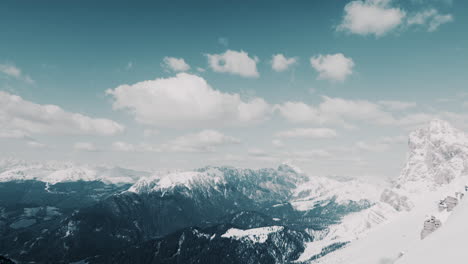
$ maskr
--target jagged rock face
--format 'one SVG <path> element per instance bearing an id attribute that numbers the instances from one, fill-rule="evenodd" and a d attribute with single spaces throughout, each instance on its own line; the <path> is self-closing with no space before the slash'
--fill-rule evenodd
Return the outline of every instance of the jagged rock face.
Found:
<path id="1" fill-rule="evenodd" d="M 409 181 L 429 181 L 438 184 L 446 184 L 463 173 L 468 171 L 468 136 L 464 133 L 452 127 L 449 123 L 439 120 L 434 120 L 430 122 L 429 127 L 417 130 L 411 133 L 409 139 L 409 150 L 407 163 L 398 180 L 398 184 L 404 184 Z"/>
<path id="2" fill-rule="evenodd" d="M 440 228 L 442 224 L 440 220 L 433 216 L 430 217 L 432 218 L 427 219 L 424 223 L 423 229 L 420 236 L 422 240 L 423 239 L 427 237 L 427 236 L 435 231 L 439 228 Z"/>
<path id="3" fill-rule="evenodd" d="M 381 201 L 385 202 L 389 204 L 398 211 L 410 211 L 413 206 L 413 205 L 409 199 L 409 198 L 403 195 L 401 195 L 389 189 L 385 189 L 381 196 Z"/>
<path id="4" fill-rule="evenodd" d="M 434 190 L 441 186 L 451 183 L 455 179 L 468 173 L 468 137 L 465 133 L 454 128 L 447 122 L 440 120 L 432 120 L 428 127 L 419 129 L 410 134 L 408 144 L 409 147 L 406 164 L 391 190 L 385 190 L 381 197 L 381 201 L 390 204 L 398 211 L 411 209 L 413 207 L 410 196 Z"/>

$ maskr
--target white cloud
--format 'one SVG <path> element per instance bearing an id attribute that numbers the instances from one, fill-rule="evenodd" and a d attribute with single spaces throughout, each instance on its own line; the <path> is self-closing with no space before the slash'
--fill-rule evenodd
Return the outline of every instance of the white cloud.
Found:
<path id="1" fill-rule="evenodd" d="M 120 141 L 118 141 L 112 143 L 112 150 L 116 151 L 129 152 L 137 151 L 138 148 L 134 145 L 133 144 Z"/>
<path id="2" fill-rule="evenodd" d="M 280 132 L 276 134 L 276 137 L 289 138 L 314 138 L 312 139 L 321 138 L 333 138 L 337 136 L 337 134 L 335 130 L 328 128 L 295 128 L 297 129 L 288 130 Z"/>
<path id="3" fill-rule="evenodd" d="M 361 0 L 349 2 L 344 9 L 344 16 L 341 24 L 337 28 L 337 30 L 362 35 L 368 35 L 373 34 L 378 37 L 384 35 L 388 32 L 396 28 L 402 24 L 406 15 L 405 11 L 399 8 L 391 6 L 392 0 L 371 0 L 359 1 Z"/>
<path id="4" fill-rule="evenodd" d="M 44 144 L 36 141 L 30 140 L 32 141 L 28 141 L 27 144 L 29 147 L 33 148 L 42 149 L 48 147 Z"/>
<path id="5" fill-rule="evenodd" d="M 249 155 L 249 156 L 260 157 L 271 157 L 271 154 L 262 149 L 258 148 L 252 148 L 247 151 Z"/>
<path id="6" fill-rule="evenodd" d="M 309 105 L 302 102 L 293 102 L 289 101 L 275 107 L 275 108 L 280 114 L 282 116 L 286 119 L 292 122 L 297 123 L 301 123 L 306 122 L 317 121 L 317 123 L 320 123 L 317 109 Z"/>
<path id="7" fill-rule="evenodd" d="M 376 103 L 365 100 L 349 100 L 341 98 L 335 98 L 322 96 L 322 101 L 316 105 L 311 105 L 300 102 L 293 102 L 289 101 L 279 105 L 275 105 L 274 109 L 284 118 L 294 123 L 300 123 L 329 124 L 340 125 L 346 128 L 354 128 L 356 121 L 364 122 L 376 125 L 385 125 L 405 127 L 412 127 L 424 124 L 436 116 L 435 114 L 421 113 L 413 113 L 396 115 L 392 112 L 385 109 L 395 110 L 395 108 L 409 107 L 413 106 L 410 103 L 406 104 L 400 104 L 393 101 L 382 104 L 382 101 Z M 394 109 L 389 108 L 390 104 Z"/>
<path id="8" fill-rule="evenodd" d="M 183 58 L 165 57 L 163 60 L 163 64 L 161 65 L 165 68 L 175 72 L 181 72 L 188 71 L 191 67 L 187 64 Z"/>
<path id="9" fill-rule="evenodd" d="M 212 152 L 216 151 L 216 147 L 233 144 L 239 144 L 241 141 L 233 137 L 227 136 L 216 130 L 203 130 L 199 132 L 183 135 L 178 137 L 158 146 L 154 146 L 144 143 L 134 144 L 126 142 L 120 141 L 113 142 L 111 147 L 113 151 L 130 152 L 158 152 L 162 153 L 167 152 L 190 152 L 194 153 L 203 152 Z"/>
<path id="10" fill-rule="evenodd" d="M 97 150 L 96 146 L 92 143 L 88 142 L 78 142 L 74 144 L 73 148 L 76 150 L 81 151 L 85 151 L 92 152 L 97 151 Z"/>
<path id="11" fill-rule="evenodd" d="M 278 139 L 274 139 L 273 141 L 272 139 L 272 143 L 274 147 L 280 148 L 284 147 L 284 143 L 280 140 Z"/>
<path id="12" fill-rule="evenodd" d="M 324 79 L 334 81 L 344 81 L 348 76 L 352 74 L 354 65 L 353 59 L 345 57 L 341 52 L 336 54 L 322 55 L 315 56 L 310 59 L 311 66 L 319 73 L 318 79 Z"/>
<path id="13" fill-rule="evenodd" d="M 25 136 L 31 134 L 77 134 L 100 135 L 111 135 L 124 131 L 123 126 L 111 120 L 98 118 L 93 118 L 77 113 L 66 112 L 58 106 L 54 105 L 41 105 L 22 99 L 21 97 L 0 91 L 0 123 L 1 131 L 8 131 L 17 135 L 21 134 Z"/>
<path id="14" fill-rule="evenodd" d="M 272 66 L 272 69 L 278 72 L 281 72 L 286 70 L 291 66 L 297 63 L 297 58 L 293 57 L 289 58 L 286 57 L 282 54 L 275 54 L 277 55 L 273 55 L 271 62 Z"/>
<path id="15" fill-rule="evenodd" d="M 240 140 L 223 134 L 215 130 L 204 130 L 198 133 L 184 135 L 177 138 L 163 145 L 162 148 L 163 151 L 181 152 L 211 152 L 215 151 L 218 146 L 240 143 Z"/>
<path id="16" fill-rule="evenodd" d="M 389 149 L 389 145 L 384 143 L 376 142 L 378 143 L 371 144 L 361 141 L 356 143 L 356 147 L 361 150 L 365 151 L 374 152 L 383 152 Z"/>
<path id="17" fill-rule="evenodd" d="M 408 137 L 403 135 L 398 135 L 400 136 L 386 137 L 382 137 L 379 142 L 386 144 L 399 144 L 406 143 L 408 141 Z"/>
<path id="18" fill-rule="evenodd" d="M 144 129 L 143 133 L 144 137 L 151 137 L 159 134 L 159 130 L 153 129 Z"/>
<path id="19" fill-rule="evenodd" d="M 419 12 L 410 17 L 409 17 L 407 21 L 408 25 L 418 25 L 427 27 L 427 31 L 432 32 L 437 30 L 439 26 L 446 23 L 451 22 L 454 20 L 452 15 L 450 14 L 441 15 L 436 9 L 432 8 L 421 12 Z"/>
<path id="20" fill-rule="evenodd" d="M 115 100 L 113 104 L 113 109 L 126 109 L 135 115 L 136 120 L 141 123 L 159 126 L 185 127 L 190 126 L 216 125 L 245 124 L 265 119 L 271 113 L 271 106 L 261 98 L 253 98 L 247 101 L 241 99 L 240 94 L 232 94 L 224 93 L 214 89 L 201 77 L 185 73 L 180 73 L 173 77 L 140 82 L 132 85 L 122 85 L 114 89 L 107 90 L 107 93 L 113 96 Z"/>
<path id="21" fill-rule="evenodd" d="M 16 129 L 9 129 L 5 127 L 0 129 L 0 138 L 15 139 L 25 139 L 30 138 L 30 135 L 24 131 Z"/>
<path id="22" fill-rule="evenodd" d="M 362 141 L 356 142 L 355 146 L 358 150 L 370 152 L 383 152 L 387 151 L 393 146 L 398 144 L 402 144 L 407 142 L 408 138 L 407 136 L 399 135 L 400 136 L 387 137 L 383 137 L 376 141 L 371 143 Z"/>
<path id="23" fill-rule="evenodd" d="M 248 53 L 243 51 L 238 51 L 228 50 L 222 54 L 207 54 L 208 62 L 211 69 L 216 72 L 227 73 L 238 75 L 245 77 L 259 77 L 256 64 L 259 60 L 257 56 L 250 58 Z"/>
<path id="24" fill-rule="evenodd" d="M 197 66 L 197 71 L 202 73 L 206 71 L 204 68 L 198 67 Z"/>
<path id="25" fill-rule="evenodd" d="M 302 102 L 287 102 L 280 105 L 276 105 L 275 108 L 280 114 L 282 116 L 288 120 L 295 123 L 305 123 L 309 122 L 319 124 L 323 124 L 327 123 L 332 124 L 339 124 L 350 128 L 348 121 L 368 121 L 374 123 L 390 123 L 394 121 L 392 114 L 382 110 L 380 105 L 364 100 L 348 100 L 340 98 L 334 98 L 323 96 L 322 98 L 322 102 L 315 106 L 306 104 Z"/>
<path id="26" fill-rule="evenodd" d="M 30 84 L 34 83 L 34 80 L 29 77 L 29 76 L 22 73 L 21 69 L 13 65 L 9 64 L 0 64 L 0 73 L 2 73 L 10 77 L 12 77 L 16 79 L 25 81 L 26 83 L 30 83 Z"/>
<path id="27" fill-rule="evenodd" d="M 416 107 L 417 104 L 414 102 L 397 101 L 387 100 L 384 100 L 377 102 L 381 105 L 391 110 L 405 110 L 407 109 Z"/>

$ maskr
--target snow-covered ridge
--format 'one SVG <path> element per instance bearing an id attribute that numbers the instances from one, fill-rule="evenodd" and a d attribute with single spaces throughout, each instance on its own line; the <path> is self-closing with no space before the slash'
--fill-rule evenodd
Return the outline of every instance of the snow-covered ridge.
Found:
<path id="1" fill-rule="evenodd" d="M 58 162 L 54 161 L 42 162 L 29 162 L 21 160 L 11 159 L 0 160 L 0 182 L 34 180 L 55 184 L 59 182 L 92 181 L 101 181 L 110 184 L 135 183 L 141 177 L 149 175 L 148 172 L 137 171 L 116 167 L 93 166 L 76 164 L 69 162 Z"/>
<path id="2" fill-rule="evenodd" d="M 324 177 L 314 177 L 310 180 L 305 182 L 297 186 L 297 187 L 294 191 L 293 199 L 291 201 L 292 206 L 297 210 L 302 211 L 310 210 L 318 204 L 324 201 L 334 200 L 340 204 L 344 204 L 354 200 L 354 202 L 367 201 L 373 203 L 378 201 L 382 190 L 380 187 L 372 184 L 366 183 L 356 179 L 345 181 L 340 181 Z"/>
<path id="3" fill-rule="evenodd" d="M 317 176 L 309 177 L 299 169 L 289 164 L 282 164 L 276 169 L 261 169 L 257 170 L 226 167 L 207 167 L 192 171 L 177 172 L 161 175 L 142 178 L 127 190 L 134 193 L 165 192 L 179 188 L 190 191 L 197 190 L 213 190 L 222 191 L 225 186 L 231 184 L 235 186 L 256 186 L 276 192 L 288 192 L 287 200 L 296 210 L 303 211 L 309 210 L 321 203 L 333 200 L 338 203 L 345 204 L 351 201 L 357 202 L 364 201 L 373 203 L 378 201 L 381 189 L 373 185 L 356 180 L 340 181 L 325 177 L 321 177 Z"/>
<path id="4" fill-rule="evenodd" d="M 239 240 L 242 239 L 246 239 L 251 241 L 254 243 L 262 243 L 266 242 L 268 238 L 271 233 L 275 233 L 283 230 L 285 228 L 282 226 L 269 226 L 267 227 L 263 227 L 244 230 L 235 228 L 232 228 L 226 231 L 221 237 L 227 238 L 231 238 Z"/>
<path id="5" fill-rule="evenodd" d="M 210 166 L 196 170 L 175 172 L 142 178 L 133 185 L 128 191 L 138 193 L 143 193 L 172 190 L 177 187 L 182 187 L 191 190 L 195 188 L 207 190 L 211 188 L 217 189 L 220 186 L 230 183 L 239 183 L 246 184 L 251 183 L 266 188 L 279 188 L 279 185 L 289 185 L 293 186 L 307 180 L 306 176 L 288 165 L 282 164 L 276 169 L 260 169 L 256 170 L 230 167 L 212 167 Z"/>
<path id="6" fill-rule="evenodd" d="M 452 212 L 448 210 L 441 210 L 440 201 L 449 196 L 457 197 L 457 193 L 465 193 L 465 187 L 468 183 L 468 137 L 465 133 L 454 128 L 449 123 L 439 120 L 434 120 L 425 128 L 416 130 L 409 135 L 407 161 L 400 175 L 395 181 L 393 187 L 385 190 L 381 196 L 381 201 L 367 210 L 346 216 L 340 225 L 330 227 L 330 235 L 325 237 L 324 246 L 328 245 L 332 242 L 347 240 L 352 242 L 347 247 L 321 259 L 316 263 L 339 264 L 337 263 L 359 264 L 392 263 L 408 250 L 421 242 L 421 233 L 425 220 L 433 216 L 441 222 L 442 228 L 436 230 L 425 239 L 430 240 L 432 236 L 443 230 L 446 221 L 450 221 Z M 321 251 L 311 246 L 305 252 L 310 251 L 315 253 Z M 408 261 L 403 263 L 424 263 Z"/>

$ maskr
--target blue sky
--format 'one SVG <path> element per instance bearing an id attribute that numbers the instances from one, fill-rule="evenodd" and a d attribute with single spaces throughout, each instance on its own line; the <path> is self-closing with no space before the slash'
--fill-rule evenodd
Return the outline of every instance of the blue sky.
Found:
<path id="1" fill-rule="evenodd" d="M 0 89 L 3 102 L 0 113 L 2 155 L 30 159 L 58 159 L 146 168 L 188 168 L 217 164 L 251 167 L 273 166 L 288 159 L 313 173 L 358 176 L 393 176 L 400 168 L 405 152 L 405 136 L 412 130 L 423 125 L 432 118 L 444 118 L 463 129 L 468 118 L 467 76 L 468 64 L 467 3 L 459 0 L 418 0 L 406 1 L 388 0 L 338 1 L 153 1 L 132 3 L 117 1 L 3 1 L 0 5 Z M 52 111 L 44 105 L 58 105 L 64 112 Z M 273 55 L 283 55 L 276 61 L 278 68 L 272 67 Z"/>

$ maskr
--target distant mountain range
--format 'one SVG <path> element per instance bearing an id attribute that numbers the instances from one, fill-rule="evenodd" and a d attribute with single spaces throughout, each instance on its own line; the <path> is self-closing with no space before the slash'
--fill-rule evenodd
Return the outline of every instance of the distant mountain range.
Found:
<path id="1" fill-rule="evenodd" d="M 282 164 L 276 169 L 244 169 L 229 167 L 207 167 L 189 171 L 151 173 L 120 168 L 98 167 L 56 162 L 36 163 L 14 160 L 0 160 L 0 254 L 19 263 L 252 263 L 379 263 L 382 259 L 403 260 L 405 251 L 418 241 L 427 215 L 434 215 L 444 224 L 452 212 L 440 211 L 439 200 L 464 191 L 468 169 L 468 140 L 464 133 L 453 128 L 445 121 L 433 120 L 427 128 L 416 131 L 410 134 L 408 160 L 400 176 L 386 190 L 354 179 L 334 179 L 307 175 L 291 164 Z M 383 234 L 391 239 L 366 256 L 357 252 L 365 247 L 375 246 Z M 409 239 L 397 239 L 402 235 Z M 412 221 L 404 220 L 411 215 Z"/>

